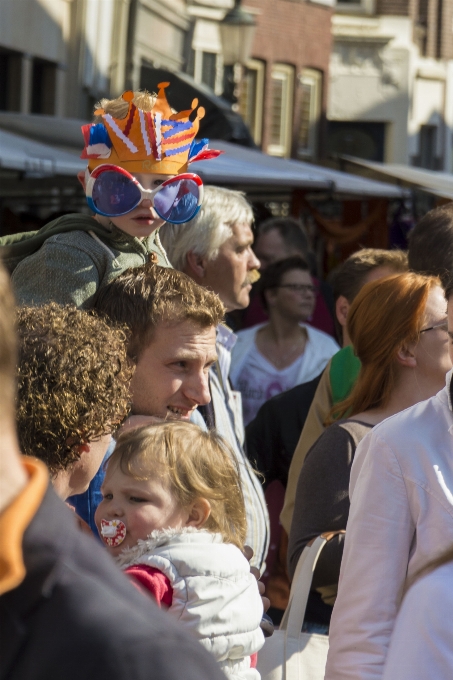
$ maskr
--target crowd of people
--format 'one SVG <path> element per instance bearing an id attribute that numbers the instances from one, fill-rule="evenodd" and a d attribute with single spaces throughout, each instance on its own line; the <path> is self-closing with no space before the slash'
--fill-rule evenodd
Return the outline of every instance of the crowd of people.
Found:
<path id="1" fill-rule="evenodd" d="M 38 231 L 3 239 L 0 292 L 0 680 L 166 678 L 260 680 L 260 651 L 273 631 L 286 607 L 291 581 L 306 550 L 319 535 L 328 539 L 314 571 L 302 632 L 330 637 L 325 680 L 447 680 L 453 672 L 453 646 L 448 614 L 453 598 L 453 429 L 451 372 L 453 356 L 453 206 L 432 209 L 412 230 L 408 251 L 359 248 L 334 271 L 329 284 L 318 278 L 308 238 L 297 219 L 271 218 L 254 228 L 252 207 L 241 192 L 203 184 L 187 165 L 216 156 L 205 140 L 195 141 L 202 110 L 177 113 L 168 106 L 163 82 L 157 95 L 130 91 L 97 107 L 94 123 L 83 128 L 87 169 L 79 177 L 93 214 L 65 214 Z M 264 494 L 277 481 L 285 493 L 277 504 Z M 234 332 L 224 321 L 230 314 L 242 326 Z M 272 554 L 266 588 L 260 581 Z"/>

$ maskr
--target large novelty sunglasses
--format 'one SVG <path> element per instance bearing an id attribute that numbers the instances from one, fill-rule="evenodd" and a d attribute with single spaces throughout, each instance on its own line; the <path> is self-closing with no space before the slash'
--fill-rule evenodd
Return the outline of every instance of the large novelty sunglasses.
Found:
<path id="1" fill-rule="evenodd" d="M 155 211 L 161 219 L 171 223 L 178 224 L 191 220 L 199 211 L 203 197 L 203 184 L 200 177 L 191 173 L 180 174 L 165 181 L 155 189 L 151 190 L 144 189 L 135 177 L 124 169 L 114 165 L 104 164 L 95 168 L 87 180 L 86 185 L 86 197 L 89 207 L 98 214 L 109 217 L 117 217 L 127 214 L 139 205 L 143 199 L 150 199 Z"/>

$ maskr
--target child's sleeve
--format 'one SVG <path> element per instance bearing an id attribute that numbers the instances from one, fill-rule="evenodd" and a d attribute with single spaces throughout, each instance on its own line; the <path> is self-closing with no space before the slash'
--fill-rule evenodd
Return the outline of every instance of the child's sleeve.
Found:
<path id="1" fill-rule="evenodd" d="M 19 304 L 26 305 L 43 305 L 53 301 L 60 305 L 73 304 L 79 308 L 88 309 L 92 307 L 100 284 L 100 276 L 99 271 L 102 267 L 102 262 L 94 247 L 90 253 L 88 247 L 91 243 L 86 244 L 85 240 L 94 240 L 88 235 L 83 233 L 80 239 L 80 244 L 75 243 L 75 235 L 81 232 L 75 232 L 70 234 L 62 234 L 58 241 L 48 241 L 35 253 L 21 261 L 16 267 L 11 278 L 16 298 Z"/>
<path id="2" fill-rule="evenodd" d="M 159 607 L 164 605 L 169 608 L 172 603 L 173 591 L 170 581 L 167 576 L 156 568 L 141 564 L 143 565 L 134 565 L 126 569 L 125 572 L 130 579 L 135 585 L 139 584 L 149 592 L 156 602 Z"/>

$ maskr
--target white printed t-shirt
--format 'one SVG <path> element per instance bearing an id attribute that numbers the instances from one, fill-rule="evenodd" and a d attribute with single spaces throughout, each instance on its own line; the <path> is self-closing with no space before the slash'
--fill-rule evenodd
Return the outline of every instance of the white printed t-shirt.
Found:
<path id="1" fill-rule="evenodd" d="M 293 388 L 297 383 L 297 377 L 305 358 L 305 352 L 300 356 L 289 366 L 282 370 L 278 369 L 263 356 L 255 345 L 255 351 L 251 353 L 249 359 L 237 381 L 237 389 L 242 393 L 243 413 L 245 426 L 255 418 L 260 407 L 263 403 L 275 395 Z"/>
<path id="2" fill-rule="evenodd" d="M 234 388 L 241 391 L 244 410 L 244 421 L 247 425 L 255 416 L 260 406 L 268 399 L 278 393 L 289 389 L 299 384 L 312 380 L 322 372 L 330 359 L 340 348 L 333 338 L 325 333 L 305 324 L 300 324 L 307 331 L 307 340 L 304 352 L 295 362 L 288 367 L 280 371 L 263 357 L 258 351 L 255 340 L 257 331 L 266 324 L 262 323 L 250 328 L 238 332 L 237 341 L 233 349 L 230 373 L 230 378 Z"/>

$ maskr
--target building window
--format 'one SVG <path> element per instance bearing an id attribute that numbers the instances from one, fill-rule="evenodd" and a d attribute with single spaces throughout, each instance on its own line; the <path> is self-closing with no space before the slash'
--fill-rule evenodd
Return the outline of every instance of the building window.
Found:
<path id="1" fill-rule="evenodd" d="M 302 92 L 302 98 L 297 149 L 297 154 L 300 158 L 307 159 L 313 159 L 317 156 L 318 150 L 319 125 L 321 112 L 322 90 L 322 73 L 312 69 L 304 69 L 299 77 L 300 85 Z"/>
<path id="2" fill-rule="evenodd" d="M 271 79 L 271 97 L 269 111 L 269 141 L 267 152 L 271 155 L 289 157 L 291 150 L 291 137 L 293 113 L 294 69 L 292 66 L 282 64 L 274 64 L 272 68 Z"/>
<path id="3" fill-rule="evenodd" d="M 339 13 L 367 14 L 370 15 L 375 14 L 376 8 L 376 0 L 335 0 L 332 6 L 335 6 L 335 11 Z M 325 4 L 329 4 L 327 1 Z"/>
<path id="4" fill-rule="evenodd" d="M 201 52 L 201 82 L 208 86 L 214 91 L 216 83 L 217 63 L 217 54 L 210 52 Z"/>
<path id="5" fill-rule="evenodd" d="M 208 86 L 217 94 L 221 94 L 222 88 L 221 69 L 219 69 L 218 58 L 217 53 L 190 48 L 186 71 L 192 76 L 197 83 L 202 83 Z"/>
<path id="6" fill-rule="evenodd" d="M 5 50 L 0 50 L 0 111 L 20 111 L 21 82 L 21 54 Z"/>
<path id="7" fill-rule="evenodd" d="M 264 85 L 265 67 L 265 63 L 258 60 L 250 60 L 247 64 L 246 72 L 241 83 L 239 102 L 239 111 L 243 119 L 248 126 L 254 140 L 257 145 L 261 144 Z"/>
<path id="8" fill-rule="evenodd" d="M 194 77 L 195 75 L 195 58 L 196 54 L 195 50 L 191 47 L 190 46 L 189 50 L 187 62 L 186 71 L 190 76 Z"/>
<path id="9" fill-rule="evenodd" d="M 438 165 L 436 156 L 437 136 L 437 126 L 433 125 L 422 125 L 420 128 L 420 145 L 419 166 L 426 169 L 436 170 Z"/>
<path id="10" fill-rule="evenodd" d="M 53 63 L 40 59 L 33 59 L 32 89 L 31 108 L 31 113 L 38 114 L 44 114 L 53 115 L 55 111 L 56 79 L 57 66 Z"/>

